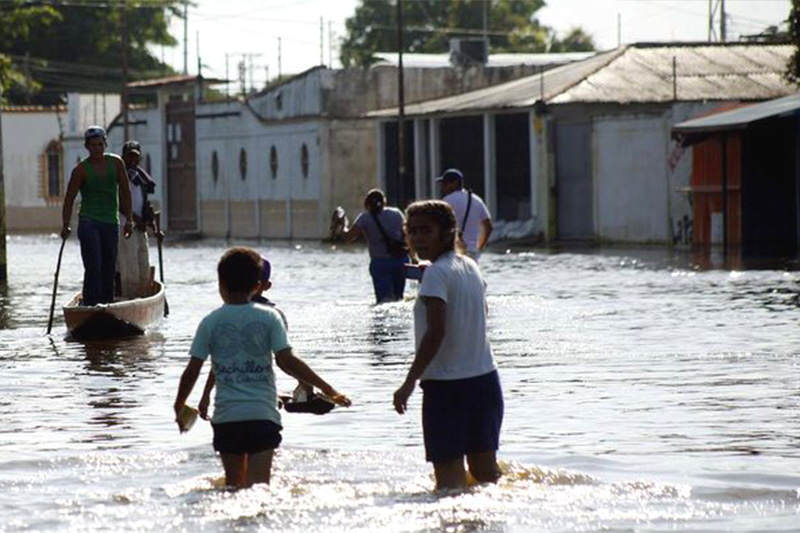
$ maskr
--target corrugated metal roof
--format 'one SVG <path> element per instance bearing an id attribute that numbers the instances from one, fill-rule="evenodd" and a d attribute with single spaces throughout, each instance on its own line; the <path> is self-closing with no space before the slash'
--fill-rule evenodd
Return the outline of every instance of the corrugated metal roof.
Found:
<path id="1" fill-rule="evenodd" d="M 668 102 L 674 99 L 686 101 L 715 100 L 758 100 L 783 96 L 795 90 L 783 77 L 787 62 L 794 49 L 793 45 L 768 45 L 752 43 L 721 44 L 693 43 L 671 44 L 640 44 L 630 45 L 539 74 L 472 92 L 406 106 L 406 115 L 442 114 L 507 108 L 530 107 L 541 98 L 541 86 L 544 85 L 544 102 L 554 104 L 579 103 L 645 103 Z M 394 116 L 398 111 L 394 108 L 372 112 L 370 116 Z M 675 61 L 676 82 L 673 87 L 673 57 Z"/>
<path id="2" fill-rule="evenodd" d="M 446 113 L 531 106 L 544 95 L 545 100 L 555 97 L 562 91 L 578 83 L 588 75 L 611 62 L 625 50 L 619 49 L 612 51 L 598 54 L 588 59 L 554 68 L 543 73 L 523 78 L 486 88 L 457 95 L 418 103 L 406 106 L 405 111 L 407 115 L 417 115 L 437 113 Z M 368 116 L 397 116 L 397 107 L 371 112 Z"/>
<path id="3" fill-rule="evenodd" d="M 585 59 L 596 54 L 596 52 L 569 52 L 567 53 L 508 53 L 490 54 L 486 66 L 491 67 L 501 67 L 519 65 L 526 65 L 543 66 L 564 64 Z M 452 67 L 449 53 L 432 54 L 418 53 L 403 53 L 404 67 L 417 68 L 448 68 Z M 373 55 L 382 61 L 374 66 L 389 64 L 394 66 L 398 65 L 398 54 L 394 52 L 380 52 Z"/>
<path id="4" fill-rule="evenodd" d="M 143 80 L 127 83 L 128 88 L 153 88 L 170 85 L 176 85 L 196 83 L 198 81 L 199 77 L 195 75 L 176 75 L 166 77 Z M 203 77 L 202 81 L 207 84 L 219 84 L 228 82 L 224 79 Z"/>
<path id="5" fill-rule="evenodd" d="M 800 113 L 800 92 L 792 95 L 715 114 L 682 122 L 672 128 L 673 136 L 729 130 L 741 129 L 754 122 L 768 118 Z"/>

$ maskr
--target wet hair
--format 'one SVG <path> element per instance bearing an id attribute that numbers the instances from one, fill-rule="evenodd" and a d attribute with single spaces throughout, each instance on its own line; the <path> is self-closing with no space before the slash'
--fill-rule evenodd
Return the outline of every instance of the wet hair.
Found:
<path id="1" fill-rule="evenodd" d="M 364 207 L 371 213 L 380 213 L 386 203 L 386 197 L 383 191 L 379 189 L 371 189 L 364 198 Z"/>
<path id="2" fill-rule="evenodd" d="M 262 267 L 262 261 L 260 255 L 255 251 L 246 247 L 235 247 L 227 250 L 222 256 L 217 266 L 217 270 L 219 281 L 229 292 L 246 292 L 254 289 L 259 282 L 261 277 Z"/>
<path id="3" fill-rule="evenodd" d="M 441 200 L 425 200 L 412 203 L 406 209 L 406 216 L 407 222 L 413 216 L 429 216 L 440 229 L 441 234 L 446 239 L 445 246 L 445 251 L 454 251 L 460 254 L 465 253 L 465 247 L 460 235 L 456 228 L 456 220 L 454 210 L 448 203 Z"/>

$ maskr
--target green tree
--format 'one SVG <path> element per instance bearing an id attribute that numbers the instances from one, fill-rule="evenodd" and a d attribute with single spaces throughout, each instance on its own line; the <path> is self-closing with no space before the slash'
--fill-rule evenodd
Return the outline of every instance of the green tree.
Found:
<path id="1" fill-rule="evenodd" d="M 491 52 L 548 52 L 551 41 L 558 43 L 559 51 L 577 50 L 573 46 L 593 45 L 592 39 L 583 30 L 575 29 L 579 34 L 555 42 L 553 29 L 539 23 L 534 14 L 545 5 L 545 0 L 403 0 L 404 52 L 440 53 L 449 51 L 449 39 L 457 37 L 483 37 L 484 12 L 487 16 L 487 33 Z M 341 45 L 340 58 L 344 66 L 364 66 L 374 62 L 374 53 L 381 51 L 397 51 L 397 39 L 396 1 L 380 0 L 363 0 L 355 12 L 346 22 L 347 34 Z"/>
<path id="2" fill-rule="evenodd" d="M 121 84 L 123 0 L 106 0 L 104 7 L 95 0 L 74 0 L 65 3 L 47 2 L 49 7 L 29 7 L 37 2 L 13 0 L 10 5 L 2 4 L 0 19 L 0 49 L 6 56 L 6 65 L 11 64 L 7 72 L 0 71 L 0 80 L 12 101 L 30 101 L 41 103 L 59 101 L 64 92 L 72 90 L 103 91 L 120 91 Z M 129 79 L 145 78 L 168 72 L 169 68 L 156 59 L 147 48 L 147 44 L 175 45 L 176 41 L 168 32 L 168 15 L 182 16 L 182 0 L 141 0 L 128 3 L 124 13 L 128 34 L 128 51 Z"/>
<path id="3" fill-rule="evenodd" d="M 789 38 L 791 43 L 795 45 L 795 50 L 791 57 L 787 66 L 786 76 L 788 80 L 800 86 L 800 0 L 792 0 L 791 8 L 788 19 L 789 31 Z"/>
<path id="4" fill-rule="evenodd" d="M 4 53 L 10 50 L 16 42 L 30 40 L 31 29 L 37 26 L 46 27 L 58 18 L 58 13 L 50 7 L 44 6 L 32 6 L 22 0 L 13 0 L 8 3 L 0 4 L 0 89 L 4 102 L 10 88 L 14 86 L 25 87 L 32 84 L 15 65 L 10 56 Z"/>
<path id="5" fill-rule="evenodd" d="M 554 53 L 567 52 L 592 51 L 596 49 L 593 37 L 580 28 L 572 28 L 561 40 L 554 36 L 548 51 Z"/>

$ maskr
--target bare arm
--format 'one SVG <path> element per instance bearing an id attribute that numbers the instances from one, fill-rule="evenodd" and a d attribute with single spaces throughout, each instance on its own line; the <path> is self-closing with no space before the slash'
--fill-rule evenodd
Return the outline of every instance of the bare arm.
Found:
<path id="1" fill-rule="evenodd" d="M 407 409 L 407 401 L 413 391 L 417 381 L 438 352 L 446 332 L 446 302 L 439 298 L 431 297 L 423 297 L 426 308 L 427 329 L 416 352 L 414 360 L 404 382 L 394 395 L 393 403 L 396 411 L 402 415 Z"/>
<path id="2" fill-rule="evenodd" d="M 314 386 L 336 403 L 345 406 L 349 406 L 351 402 L 347 397 L 341 394 L 312 370 L 304 361 L 294 355 L 290 347 L 277 352 L 275 356 L 276 363 L 281 370 L 303 383 Z"/>
<path id="3" fill-rule="evenodd" d="M 175 412 L 176 420 L 180 428 L 180 423 L 178 419 L 178 414 L 184 405 L 186 400 L 191 392 L 197 380 L 204 361 L 195 357 L 191 357 L 181 376 L 178 390 L 173 407 Z"/>
<path id="4" fill-rule="evenodd" d="M 126 220 L 124 231 L 125 236 L 128 237 L 131 233 L 132 219 L 132 202 L 129 182 L 126 169 L 122 160 L 115 156 L 115 164 L 117 168 L 118 191 L 120 211 L 125 216 Z"/>
<path id="5" fill-rule="evenodd" d="M 215 385 L 215 375 L 212 369 L 207 378 L 201 399 L 198 405 L 198 410 L 201 418 L 208 420 L 208 409 L 210 402 L 210 395 Z"/>
<path id="6" fill-rule="evenodd" d="M 345 228 L 344 232 L 341 235 L 341 239 L 346 242 L 353 242 L 363 235 L 363 231 L 358 227 L 353 225 L 349 228 Z"/>
<path id="7" fill-rule="evenodd" d="M 493 229 L 493 225 L 491 219 L 487 218 L 481 222 L 481 228 L 479 237 L 477 245 L 478 250 L 483 250 L 487 244 Z"/>
<path id="8" fill-rule="evenodd" d="M 61 235 L 63 239 L 67 238 L 71 231 L 70 225 L 75 197 L 83 184 L 85 180 L 85 174 L 80 164 L 73 169 L 66 191 L 62 209 L 62 228 Z"/>

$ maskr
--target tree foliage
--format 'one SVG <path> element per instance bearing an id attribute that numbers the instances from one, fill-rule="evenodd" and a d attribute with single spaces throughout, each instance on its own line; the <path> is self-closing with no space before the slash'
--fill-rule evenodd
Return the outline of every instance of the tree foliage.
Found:
<path id="1" fill-rule="evenodd" d="M 800 0 L 792 0 L 791 8 L 788 19 L 790 42 L 795 45 L 795 50 L 789 61 L 786 74 L 787 79 L 800 86 Z"/>
<path id="2" fill-rule="evenodd" d="M 576 28 L 562 40 L 557 39 L 554 30 L 541 24 L 534 15 L 545 5 L 545 0 L 404 0 L 403 5 L 403 48 L 404 52 L 440 53 L 449 51 L 449 39 L 459 37 L 483 37 L 484 15 L 487 14 L 487 32 L 491 52 L 536 52 L 594 50 L 594 44 L 591 37 L 581 29 Z M 340 58 L 344 66 L 364 66 L 374 62 L 373 56 L 378 51 L 397 51 L 397 25 L 396 2 L 385 0 L 363 0 L 355 12 L 346 22 L 347 34 L 341 45 Z"/>
<path id="3" fill-rule="evenodd" d="M 120 91 L 121 83 L 123 0 L 106 0 L 110 7 L 98 7 L 96 0 L 73 0 L 69 2 L 32 2 L 25 0 L 13 0 L 0 4 L 0 84 L 6 97 L 13 102 L 49 103 L 60 100 L 66 91 L 76 90 L 104 92 Z M 143 0 L 139 2 L 128 2 L 124 15 L 128 33 L 127 53 L 130 79 L 147 77 L 166 72 L 170 69 L 154 57 L 147 48 L 147 44 L 175 45 L 176 41 L 168 32 L 168 15 L 182 16 L 182 0 Z"/>

